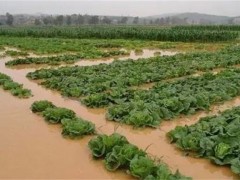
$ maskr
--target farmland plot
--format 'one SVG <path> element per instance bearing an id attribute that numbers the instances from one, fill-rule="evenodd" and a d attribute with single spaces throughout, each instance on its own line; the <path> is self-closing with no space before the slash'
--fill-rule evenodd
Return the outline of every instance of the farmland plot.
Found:
<path id="1" fill-rule="evenodd" d="M 9 68 L 4 65 L 12 62 L 5 59 L 0 61 L 0 71 L 33 92 L 34 96 L 19 103 L 5 91 L 0 90 L 0 99 L 9 103 L 0 109 L 1 114 L 12 122 L 0 121 L 2 129 L 1 133 L 9 136 L 0 136 L 7 147 L 14 145 L 17 138 L 22 145 L 18 142 L 18 146 L 26 150 L 26 145 L 31 140 L 31 146 L 28 151 L 32 150 L 44 159 L 36 159 L 33 153 L 19 151 L 15 148 L 3 148 L 2 153 L 6 155 L 1 163 L 8 162 L 9 166 L 2 165 L 4 171 L 0 173 L 0 177 L 21 178 L 76 178 L 129 179 L 133 177 L 140 179 L 189 179 L 188 177 L 195 179 L 217 178 L 228 179 L 238 179 L 238 163 L 235 151 L 236 147 L 226 141 L 222 142 L 221 136 L 214 144 L 214 151 L 207 152 L 217 164 L 227 164 L 232 166 L 233 174 L 229 168 L 216 166 L 206 160 L 182 156 L 180 151 L 172 146 L 167 139 L 166 132 L 173 130 L 178 125 L 189 125 L 197 123 L 200 117 L 218 113 L 218 109 L 226 109 L 240 104 L 239 95 L 239 83 L 240 71 L 238 67 L 240 60 L 239 46 L 232 46 L 215 52 L 200 52 L 180 54 L 169 57 L 156 57 L 138 60 L 114 61 L 109 64 L 81 67 L 81 63 L 77 62 L 79 66 L 54 68 L 37 70 L 33 69 Z M 26 121 L 15 120 L 16 124 L 11 124 L 16 117 L 15 111 Z M 150 89 L 143 89 L 139 87 L 152 83 Z M 237 108 L 229 113 L 231 117 L 238 113 Z M 17 155 L 16 161 L 11 161 L 8 157 Z M 62 128 L 62 135 L 69 138 L 61 138 L 58 128 Z M 112 121 L 106 121 L 105 113 L 109 120 L 120 122 L 120 126 Z M 135 129 L 122 123 L 139 127 L 147 127 Z M 188 130 L 188 135 L 191 142 L 192 131 Z M 98 157 L 105 160 L 97 161 L 91 157 Z M 187 142 L 187 147 L 197 144 Z M 23 158 L 26 154 L 30 157 L 27 161 Z M 218 104 L 227 101 L 228 106 Z M 28 163 L 36 165 L 34 170 Z M 10 30 L 9 33 L 23 33 Z M 38 150 L 39 144 L 45 148 Z M 165 121 L 173 118 L 178 121 Z M 11 126 L 13 134 L 8 131 Z M 59 65 L 66 59 L 64 56 Z M 237 131 L 232 130 L 230 136 Z M 38 173 L 40 168 L 44 174 Z M 160 128 L 152 129 L 147 126 Z M 17 137 L 13 133 L 20 133 Z M 230 153 L 232 159 L 227 158 Z M 34 161 L 44 162 L 44 164 L 38 163 Z M 50 168 L 45 164 L 52 164 Z M 16 174 L 10 174 L 13 170 Z M 124 174 L 125 170 L 130 174 Z M 43 118 L 49 125 L 44 123 Z M 38 85 L 35 80 L 43 86 Z M 108 171 L 103 170 L 105 166 Z M 136 34 L 137 38 L 142 37 Z M 31 113 L 30 106 L 33 113 L 40 116 Z M 205 154 L 199 154 L 205 157 Z"/>

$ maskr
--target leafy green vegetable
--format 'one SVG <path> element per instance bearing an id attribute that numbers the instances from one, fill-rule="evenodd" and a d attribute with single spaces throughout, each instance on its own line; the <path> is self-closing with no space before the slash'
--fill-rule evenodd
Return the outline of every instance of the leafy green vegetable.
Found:
<path id="1" fill-rule="evenodd" d="M 117 145 L 123 145 L 128 143 L 127 139 L 123 136 L 119 134 L 115 133 L 109 136 L 105 135 L 100 135 L 97 137 L 91 140 L 88 144 L 88 145 L 91 150 L 94 157 L 98 158 L 104 156 L 108 153 L 111 152 L 113 147 Z"/>
<path id="2" fill-rule="evenodd" d="M 85 135 L 94 134 L 95 130 L 95 125 L 92 123 L 88 121 L 83 120 L 79 118 L 75 118 L 77 119 L 62 119 L 61 122 L 63 127 L 62 134 L 65 136 L 69 136 L 70 138 L 81 137 Z"/>
<path id="3" fill-rule="evenodd" d="M 0 85 L 2 85 L 6 82 L 4 81 L 8 81 L 12 79 L 8 76 L 4 74 L 0 73 Z"/>
<path id="4" fill-rule="evenodd" d="M 227 144 L 220 142 L 222 143 L 217 144 L 214 150 L 215 152 L 215 156 L 220 159 L 223 159 L 229 152 L 231 148 L 231 146 Z"/>
<path id="5" fill-rule="evenodd" d="M 6 50 L 8 51 L 5 51 L 5 54 L 13 57 L 20 56 L 26 56 L 30 55 L 26 52 L 22 52 L 10 50 Z"/>
<path id="6" fill-rule="evenodd" d="M 42 112 L 46 110 L 48 108 L 53 108 L 55 107 L 52 102 L 46 100 L 43 100 L 39 101 L 35 101 L 31 106 L 31 108 L 32 112 L 36 113 L 37 112 Z"/>
<path id="7" fill-rule="evenodd" d="M 23 64 L 42 64 L 59 65 L 62 63 L 71 64 L 84 58 L 88 59 L 93 58 L 107 57 L 119 55 L 124 55 L 128 54 L 124 51 L 117 51 L 115 50 L 107 52 L 97 51 L 91 50 L 90 52 L 89 48 L 87 51 L 86 49 L 83 53 L 71 54 L 67 54 L 55 56 L 43 57 L 34 57 L 20 58 L 9 61 L 4 64 L 7 66 L 13 66 Z M 15 55 L 13 56 L 25 56 L 28 54 L 23 53 L 19 53 Z"/>
<path id="8" fill-rule="evenodd" d="M 222 112 L 219 116 L 208 116 L 200 119 L 197 123 L 190 126 L 181 127 L 177 127 L 173 130 L 167 133 L 167 135 L 172 142 L 176 143 L 177 146 L 183 150 L 188 151 L 192 151 L 200 157 L 208 158 L 209 159 L 216 164 L 221 165 L 225 165 L 230 166 L 232 171 L 237 174 L 240 174 L 240 162 L 239 158 L 240 150 L 240 133 L 239 129 L 240 125 L 240 106 Z"/>
<path id="9" fill-rule="evenodd" d="M 131 144 L 123 144 L 125 145 L 121 146 L 116 145 L 112 150 L 112 152 L 108 153 L 105 158 L 105 163 L 106 169 L 111 170 L 109 171 L 114 171 L 120 167 L 129 168 L 130 163 L 133 158 L 137 156 L 137 157 L 141 156 L 145 156 L 146 154 L 144 151 L 140 150 L 135 146 Z"/>
<path id="10" fill-rule="evenodd" d="M 160 122 L 160 118 L 158 114 L 156 112 L 155 114 L 150 112 L 146 110 L 144 111 L 134 111 L 130 112 L 129 116 L 125 121 L 126 124 L 129 124 L 134 126 L 135 127 L 143 127 L 147 126 L 152 127 L 156 127 L 158 126 Z"/>
<path id="11" fill-rule="evenodd" d="M 94 158 L 104 158 L 104 163 L 107 170 L 111 171 L 115 171 L 119 169 L 125 170 L 133 176 L 139 179 L 151 180 L 160 179 L 164 179 L 169 180 L 167 179 L 178 180 L 188 180 L 192 179 L 181 175 L 178 171 L 173 175 L 167 165 L 161 162 L 156 162 L 149 157 L 146 152 L 140 149 L 136 146 L 129 143 L 125 137 L 116 133 L 112 133 L 114 134 L 108 136 L 103 134 L 96 137 L 90 140 L 88 145 L 91 151 Z"/>
<path id="12" fill-rule="evenodd" d="M 234 159 L 231 163 L 231 170 L 235 173 L 239 175 L 240 175 L 240 159 L 238 158 Z"/>
<path id="13" fill-rule="evenodd" d="M 180 54 L 170 57 L 157 57 L 135 61 L 131 60 L 125 61 L 115 61 L 110 64 L 103 64 L 87 67 L 81 67 L 77 66 L 71 67 L 61 67 L 57 69 L 43 69 L 27 74 L 30 79 L 41 79 L 41 85 L 53 89 L 60 91 L 63 95 L 77 98 L 84 104 L 89 107 L 107 107 L 106 119 L 128 124 L 137 127 L 156 127 L 164 120 L 169 120 L 184 114 L 193 114 L 201 110 L 208 110 L 211 105 L 229 100 L 236 96 L 240 95 L 240 91 L 238 87 L 240 83 L 240 73 L 239 69 L 228 69 L 216 74 L 208 73 L 198 76 L 192 76 L 165 82 L 161 81 L 171 78 L 180 77 L 198 72 L 198 70 L 206 71 L 210 68 L 218 68 L 239 64 L 240 46 L 236 46 L 216 52 L 194 53 Z M 155 85 L 149 89 L 142 89 L 134 86 L 155 81 Z"/>
<path id="14" fill-rule="evenodd" d="M 167 133 L 167 135 L 169 138 L 171 142 L 176 142 L 177 140 L 182 138 L 186 136 L 188 132 L 187 128 L 185 127 L 178 126 L 173 130 L 175 131 L 171 131 Z"/>
<path id="15" fill-rule="evenodd" d="M 11 92 L 12 95 L 15 96 L 20 97 L 18 98 L 23 98 L 32 96 L 31 91 L 32 90 L 27 89 L 15 88 L 17 89 L 12 89 Z"/>
<path id="16" fill-rule="evenodd" d="M 60 123 L 61 121 L 62 120 L 66 118 L 72 119 L 75 118 L 75 112 L 74 112 L 71 110 L 64 108 L 56 107 L 52 107 L 54 108 L 47 108 L 47 109 L 43 111 L 43 116 L 45 119 L 47 121 L 53 124 Z"/>
<path id="17" fill-rule="evenodd" d="M 131 175 L 140 179 L 144 179 L 145 178 L 149 175 L 151 175 L 154 171 L 155 168 L 154 161 L 150 159 L 147 157 L 139 156 L 141 157 L 135 157 L 130 163 L 130 171 Z"/>
<path id="18" fill-rule="evenodd" d="M 38 113 L 44 117 L 47 122 L 54 124 L 61 123 L 62 125 L 62 134 L 63 136 L 73 138 L 82 137 L 86 135 L 90 135 L 95 133 L 95 126 L 94 124 L 90 122 L 77 117 L 76 116 L 75 112 L 69 109 L 60 107 L 56 107 L 52 102 L 46 100 L 42 100 L 40 101 L 36 101 L 31 105 L 31 109 L 33 113 Z"/>
<path id="19" fill-rule="evenodd" d="M 3 89 L 5 90 L 18 89 L 22 87 L 23 86 L 15 82 L 11 81 L 6 81 L 3 85 Z"/>
<path id="20" fill-rule="evenodd" d="M 2 73 L 0 73 L 0 88 L 1 86 L 4 90 L 9 91 L 10 91 L 13 96 L 17 96 L 19 98 L 30 98 L 28 97 L 32 96 L 31 90 L 27 89 L 25 89 L 24 90 L 23 85 L 13 81 L 10 77 Z"/>

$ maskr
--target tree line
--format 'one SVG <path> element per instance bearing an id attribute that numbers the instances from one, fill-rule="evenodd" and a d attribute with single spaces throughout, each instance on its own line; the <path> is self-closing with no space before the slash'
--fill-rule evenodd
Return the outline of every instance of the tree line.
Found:
<path id="1" fill-rule="evenodd" d="M 36 16 L 32 15 L 31 16 L 17 15 L 13 15 L 9 13 L 6 13 L 4 20 L 0 21 L 0 25 L 10 25 L 8 26 L 15 25 L 55 25 L 59 26 L 66 25 L 88 25 L 103 24 L 107 25 L 108 24 L 133 24 L 138 25 L 136 24 L 149 25 L 182 25 L 187 24 L 187 19 L 182 19 L 174 17 L 156 18 L 157 19 L 145 18 L 136 17 L 118 16 L 108 16 L 86 15 L 79 14 L 65 15 L 40 15 Z"/>

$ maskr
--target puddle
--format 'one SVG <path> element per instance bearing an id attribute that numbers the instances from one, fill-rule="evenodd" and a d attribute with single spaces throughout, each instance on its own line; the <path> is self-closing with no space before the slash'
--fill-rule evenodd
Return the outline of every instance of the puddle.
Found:
<path id="1" fill-rule="evenodd" d="M 132 178 L 120 171 L 113 173 L 106 171 L 102 162 L 92 160 L 87 145 L 90 137 L 86 137 L 80 140 L 74 140 L 64 139 L 61 135 L 59 126 L 49 125 L 43 120 L 43 118 L 31 113 L 29 109 L 33 101 L 46 99 L 53 102 L 57 106 L 69 108 L 75 111 L 77 115 L 94 123 L 100 133 L 112 134 L 116 128 L 119 133 L 126 136 L 130 142 L 143 149 L 150 145 L 147 151 L 152 155 L 162 159 L 169 165 L 172 170 L 178 170 L 184 175 L 193 177 L 193 179 L 238 179 L 238 176 L 234 175 L 228 167 L 219 167 L 212 164 L 207 160 L 183 156 L 183 152 L 175 148 L 174 145 L 169 144 L 165 136 L 167 132 L 178 125 L 191 124 L 197 122 L 198 118 L 207 115 L 207 113 L 201 112 L 193 116 L 183 117 L 176 120 L 162 123 L 159 129 L 134 129 L 129 126 L 123 125 L 105 120 L 105 109 L 90 109 L 83 106 L 78 101 L 64 98 L 57 92 L 46 89 L 29 80 L 25 77 L 27 73 L 34 69 L 22 69 L 17 71 L 12 69 L 7 68 L 3 65 L 8 59 L 0 60 L 0 72 L 4 73 L 11 76 L 13 80 L 23 84 L 25 88 L 31 89 L 34 96 L 28 99 L 20 100 L 12 96 L 7 92 L 0 90 L 0 112 L 1 116 L 0 121 L 0 125 L 1 129 L 0 134 L 0 154 L 5 154 L 0 159 L 0 163 L 1 169 L 0 174 L 0 178 L 64 178 L 68 179 L 72 178 L 81 179 L 127 179 Z M 240 105 L 240 97 L 221 105 L 213 107 L 214 112 L 235 106 Z"/>

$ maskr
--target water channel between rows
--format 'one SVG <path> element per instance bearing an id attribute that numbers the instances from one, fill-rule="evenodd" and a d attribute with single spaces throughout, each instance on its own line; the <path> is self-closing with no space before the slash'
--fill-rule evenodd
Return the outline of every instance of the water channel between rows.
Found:
<path id="1" fill-rule="evenodd" d="M 0 125 L 1 129 L 0 134 L 0 168 L 0 178 L 44 178 L 51 179 L 55 178 L 70 179 L 130 179 L 132 177 L 121 171 L 113 172 L 106 171 L 101 160 L 93 160 L 88 149 L 87 144 L 91 136 L 82 138 L 84 139 L 74 140 L 66 139 L 61 136 L 61 127 L 57 125 L 49 125 L 39 116 L 31 113 L 30 106 L 34 101 L 46 99 L 53 102 L 55 105 L 68 108 L 74 110 L 79 117 L 94 122 L 99 133 L 112 134 L 117 127 L 117 132 L 127 137 L 130 142 L 143 149 L 150 146 L 146 151 L 153 156 L 160 158 L 169 165 L 172 170 L 178 170 L 184 175 L 193 177 L 193 179 L 238 179 L 238 177 L 231 172 L 230 168 L 217 166 L 204 159 L 199 159 L 184 156 L 183 153 L 170 144 L 166 138 L 166 133 L 178 125 L 192 124 L 198 121 L 199 118 L 210 114 L 216 114 L 219 110 L 223 110 L 235 106 L 240 105 L 240 98 L 236 98 L 224 104 L 215 105 L 210 112 L 200 112 L 192 116 L 186 116 L 170 121 L 163 122 L 158 129 L 134 129 L 130 126 L 122 125 L 105 120 L 105 109 L 90 109 L 80 104 L 80 102 L 62 97 L 58 92 L 46 89 L 36 83 L 26 78 L 26 74 L 34 70 L 34 68 L 26 69 L 27 68 L 13 69 L 5 67 L 5 62 L 11 59 L 9 58 L 0 59 L 0 72 L 4 73 L 12 77 L 13 80 L 24 85 L 25 88 L 31 89 L 34 96 L 28 99 L 19 99 L 0 89 Z M 87 65 L 91 65 L 99 63 L 108 63 L 112 61 L 100 60 L 98 61 L 89 61 Z M 86 65 L 85 61 L 78 61 L 77 65 Z"/>

